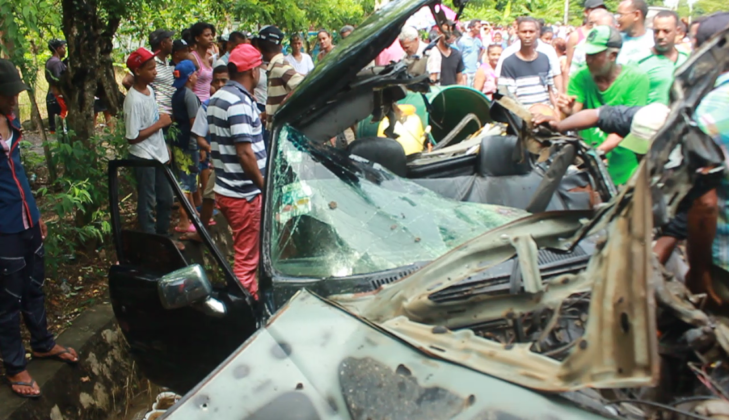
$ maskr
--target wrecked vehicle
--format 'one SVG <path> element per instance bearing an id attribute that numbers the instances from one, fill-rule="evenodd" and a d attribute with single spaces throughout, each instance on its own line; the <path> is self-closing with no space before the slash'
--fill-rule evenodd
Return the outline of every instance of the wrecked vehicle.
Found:
<path id="1" fill-rule="evenodd" d="M 494 119 L 508 121 L 515 142 L 500 159 L 517 164 L 531 161 L 545 173 L 529 195 L 517 187 L 523 205 L 452 197 L 423 182 L 452 182 L 449 177 L 407 178 L 390 169 L 392 154 L 364 156 L 322 144 L 370 114 L 395 118 L 393 104 L 402 98 L 403 88 L 418 84 L 394 65 L 380 70 L 377 77 L 359 72 L 380 50 L 393 43 L 408 16 L 427 4 L 437 13 L 438 0 L 404 0 L 389 4 L 359 28 L 318 67 L 276 115 L 264 197 L 259 278 L 261 300 L 257 303 L 238 283 L 227 262 L 184 200 L 211 259 L 195 262 L 179 251 L 169 238 L 122 229 L 118 208 L 112 205 L 113 231 L 120 263 L 110 268 L 110 293 L 116 317 L 138 363 L 151 380 L 188 394 L 167 413 L 167 418 L 266 419 L 299 418 L 471 418 L 645 418 L 678 414 L 687 418 L 719 418 L 729 412 L 724 396 L 729 329 L 722 321 L 696 308 L 696 298 L 660 267 L 651 250 L 655 209 L 670 216 L 701 166 L 723 163 L 721 151 L 690 122 L 691 112 L 729 63 L 725 32 L 687 62 L 676 79 L 673 113 L 630 183 L 617 194 L 591 150 L 563 135 L 535 134 L 526 114 L 506 101 L 495 107 Z M 117 160 L 110 165 L 111 202 L 118 202 L 118 169 L 139 163 Z M 544 213 L 558 197 L 582 194 L 584 204 Z M 680 143 L 684 163 L 673 171 L 662 170 L 669 155 Z M 581 189 L 565 188 L 564 180 L 572 176 L 585 180 Z M 220 271 L 225 281 L 213 283 L 209 277 Z M 491 142 L 482 142 L 480 152 L 491 151 Z M 498 183 L 498 175 L 482 181 Z"/>

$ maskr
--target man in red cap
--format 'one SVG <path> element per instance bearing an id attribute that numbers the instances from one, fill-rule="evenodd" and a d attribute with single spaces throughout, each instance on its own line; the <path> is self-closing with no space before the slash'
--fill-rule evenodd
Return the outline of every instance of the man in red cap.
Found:
<path id="1" fill-rule="evenodd" d="M 130 145 L 130 159 L 148 162 L 153 160 L 166 164 L 169 160 L 169 153 L 163 137 L 162 129 L 171 124 L 171 118 L 169 114 L 159 112 L 154 91 L 150 85 L 157 76 L 154 54 L 145 48 L 139 48 L 130 55 L 126 63 L 134 78 L 134 82 L 125 99 L 123 106 L 127 139 Z M 137 212 L 140 229 L 145 232 L 167 235 L 169 230 L 172 201 L 172 191 L 162 168 L 152 167 L 137 167 L 134 171 L 137 182 L 138 196 Z M 153 218 L 152 211 L 156 203 L 156 225 Z"/>
<path id="2" fill-rule="evenodd" d="M 207 112 L 216 180 L 214 189 L 217 201 L 233 232 L 235 255 L 234 271 L 240 282 L 254 297 L 258 299 L 258 288 L 256 273 L 259 260 L 259 239 L 261 208 L 261 192 L 264 187 L 264 177 L 267 155 L 263 139 L 263 128 L 258 107 L 252 92 L 260 80 L 261 53 L 250 44 L 241 44 L 232 51 L 229 58 L 228 69 L 230 80 L 210 100 Z"/>

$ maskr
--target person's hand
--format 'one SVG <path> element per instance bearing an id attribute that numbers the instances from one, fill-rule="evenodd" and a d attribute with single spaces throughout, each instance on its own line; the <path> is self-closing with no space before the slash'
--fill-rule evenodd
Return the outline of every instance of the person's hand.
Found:
<path id="1" fill-rule="evenodd" d="M 41 236 L 43 240 L 47 237 L 47 227 L 45 223 L 42 219 L 39 218 L 39 225 L 41 233 Z"/>
<path id="2" fill-rule="evenodd" d="M 207 152 L 205 149 L 201 149 L 200 152 L 200 159 L 201 161 L 205 161 L 206 160 L 206 156 Z"/>
<path id="3" fill-rule="evenodd" d="M 265 111 L 260 113 L 260 117 L 261 121 L 265 124 L 267 121 L 267 114 Z"/>
<path id="4" fill-rule="evenodd" d="M 161 113 L 159 116 L 158 124 L 159 124 L 161 128 L 167 127 L 171 125 L 172 121 L 171 117 L 169 114 Z"/>
<path id="5" fill-rule="evenodd" d="M 558 129 L 557 128 L 558 124 L 555 117 L 551 115 L 545 115 L 541 113 L 538 113 L 533 115 L 532 123 L 536 126 L 546 123 L 554 130 Z"/>
<path id="6" fill-rule="evenodd" d="M 557 104 L 560 110 L 561 111 L 566 114 L 571 115 L 577 96 L 567 95 L 563 93 L 560 93 L 557 102 Z"/>

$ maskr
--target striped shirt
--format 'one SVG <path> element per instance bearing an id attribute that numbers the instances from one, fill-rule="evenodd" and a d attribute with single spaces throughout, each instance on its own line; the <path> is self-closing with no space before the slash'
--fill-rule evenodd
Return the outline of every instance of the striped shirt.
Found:
<path id="1" fill-rule="evenodd" d="M 516 54 L 509 57 L 504 60 L 501 70 L 501 74 L 498 80 L 499 86 L 503 86 L 521 102 L 521 104 L 527 107 L 534 104 L 540 103 L 550 105 L 550 100 L 549 89 L 554 87 L 554 78 L 548 57 L 543 53 L 537 51 L 537 58 L 532 61 L 527 61 L 523 60 Z"/>
<path id="2" fill-rule="evenodd" d="M 717 78 L 714 90 L 707 94 L 696 109 L 694 118 L 699 128 L 713 139 L 722 149 L 725 156 L 729 156 L 729 113 L 727 109 L 729 105 L 729 73 L 725 73 Z M 712 251 L 714 264 L 726 271 L 729 271 L 729 172 L 725 167 L 724 177 L 717 189 L 718 203 L 718 213 L 717 228 Z M 725 166 L 729 166 L 729 164 L 725 162 Z"/>
<path id="3" fill-rule="evenodd" d="M 295 89 L 303 80 L 303 76 L 296 71 L 291 64 L 286 61 L 283 54 L 280 53 L 271 59 L 267 72 L 268 82 L 268 95 L 266 103 L 266 113 L 270 122 L 273 116 L 283 102 L 287 95 Z"/>
<path id="4" fill-rule="evenodd" d="M 238 159 L 236 151 L 236 143 L 249 142 L 257 160 L 259 171 L 265 172 L 267 155 L 263 140 L 260 114 L 254 98 L 240 83 L 230 80 L 225 86 L 215 93 L 209 102 L 207 114 L 212 151 L 211 155 L 215 169 L 216 181 L 214 191 L 223 196 L 235 198 L 244 198 L 250 201 L 262 192 L 244 171 Z"/>
<path id="5" fill-rule="evenodd" d="M 150 85 L 154 90 L 156 94 L 155 99 L 159 107 L 160 114 L 161 113 L 172 115 L 172 96 L 176 90 L 173 86 L 174 78 L 173 73 L 175 65 L 171 63 L 166 63 L 156 56 L 154 58 L 156 65 L 157 74 L 155 80 Z"/>

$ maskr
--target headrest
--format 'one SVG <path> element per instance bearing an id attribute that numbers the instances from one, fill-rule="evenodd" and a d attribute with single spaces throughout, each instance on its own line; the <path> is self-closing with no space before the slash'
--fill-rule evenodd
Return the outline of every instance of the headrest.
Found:
<path id="1" fill-rule="evenodd" d="M 366 159 L 371 162 L 379 164 L 400 177 L 405 177 L 407 173 L 407 160 L 405 152 L 401 144 L 394 139 L 375 137 L 367 137 L 354 140 L 347 148 L 350 155 L 356 155 Z"/>
<path id="2" fill-rule="evenodd" d="M 517 136 L 486 136 L 482 138 L 477 164 L 477 172 L 482 176 L 506 176 L 527 175 L 532 169 L 532 163 L 526 151 L 519 155 L 518 146 L 519 140 Z"/>

